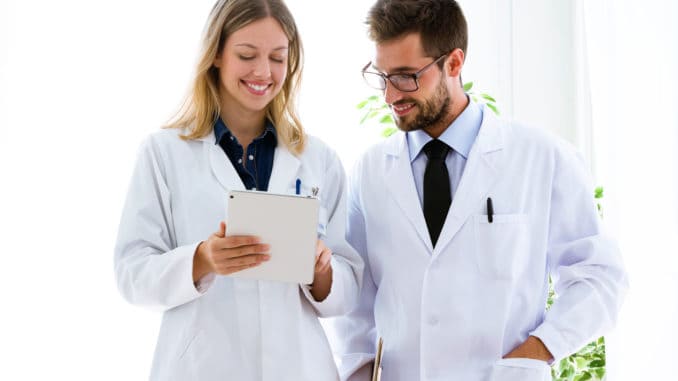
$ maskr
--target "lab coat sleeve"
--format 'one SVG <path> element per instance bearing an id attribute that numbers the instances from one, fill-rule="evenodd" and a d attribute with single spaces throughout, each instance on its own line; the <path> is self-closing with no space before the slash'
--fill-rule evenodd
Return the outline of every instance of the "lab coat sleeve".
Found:
<path id="1" fill-rule="evenodd" d="M 193 257 L 199 242 L 177 247 L 171 207 L 170 192 L 165 180 L 165 170 L 159 149 L 152 136 L 144 142 L 140 149 L 121 218 L 114 255 L 114 266 L 117 285 L 123 297 L 131 303 L 150 307 L 154 309 L 165 310 L 184 304 L 202 295 L 195 287 L 192 279 Z"/>
<path id="2" fill-rule="evenodd" d="M 326 156 L 325 177 L 320 195 L 322 207 L 326 209 L 327 217 L 326 234 L 320 237 L 332 251 L 331 265 L 332 269 L 332 283 L 329 295 L 321 302 L 316 302 L 307 286 L 301 286 L 304 295 L 320 317 L 329 317 L 341 315 L 347 313 L 357 302 L 362 279 L 363 263 L 360 257 L 346 240 L 346 176 L 341 162 L 333 151 Z"/>
<path id="3" fill-rule="evenodd" d="M 360 193 L 360 164 L 357 164 L 350 180 L 347 226 L 347 240 L 353 246 L 363 259 L 364 267 L 361 289 L 358 304 L 347 315 L 334 319 L 332 326 L 339 340 L 335 347 L 335 353 L 339 359 L 339 371 L 342 380 L 356 380 L 359 376 L 356 372 L 366 364 L 372 363 L 375 357 L 377 336 L 373 309 L 377 289 L 373 280 L 367 253 L 365 222 L 361 206 Z"/>
<path id="4" fill-rule="evenodd" d="M 558 297 L 546 315 L 542 324 L 531 334 L 541 339 L 557 361 L 577 351 L 587 343 L 605 333 L 614 326 L 628 285 L 627 277 L 618 248 L 614 240 L 603 231 L 595 203 L 594 189 L 583 159 L 569 147 L 557 156 L 552 189 L 548 250 L 548 262 L 556 293 Z"/>

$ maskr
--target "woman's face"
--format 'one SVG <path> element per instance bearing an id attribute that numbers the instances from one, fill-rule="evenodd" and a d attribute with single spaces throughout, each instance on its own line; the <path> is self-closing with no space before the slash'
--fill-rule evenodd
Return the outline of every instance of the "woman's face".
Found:
<path id="1" fill-rule="evenodd" d="M 267 17 L 249 24 L 233 33 L 226 41 L 221 54 L 216 57 L 214 64 L 219 70 L 220 78 L 220 93 L 222 97 L 222 106 L 227 105 L 230 110 L 234 106 L 241 107 L 244 111 L 257 112 L 263 111 L 269 103 L 280 91 L 287 75 L 288 46 L 289 42 L 287 37 L 277 20 L 271 17 Z"/>

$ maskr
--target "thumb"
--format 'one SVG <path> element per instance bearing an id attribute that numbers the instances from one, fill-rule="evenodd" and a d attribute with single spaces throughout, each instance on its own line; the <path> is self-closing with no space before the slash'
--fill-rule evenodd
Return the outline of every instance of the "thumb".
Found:
<path id="1" fill-rule="evenodd" d="M 223 238 L 225 237 L 226 229 L 226 224 L 223 220 L 222 222 L 221 220 L 219 230 L 216 234 L 221 238 Z"/>

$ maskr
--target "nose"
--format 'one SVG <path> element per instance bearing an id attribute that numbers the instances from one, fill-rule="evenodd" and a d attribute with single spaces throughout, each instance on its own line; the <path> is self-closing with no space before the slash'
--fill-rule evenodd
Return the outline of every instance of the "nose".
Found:
<path id="1" fill-rule="evenodd" d="M 253 73 L 256 77 L 266 78 L 270 77 L 271 70 L 270 69 L 270 64 L 267 57 L 263 57 L 259 59 L 258 59 L 254 68 Z"/>
<path id="2" fill-rule="evenodd" d="M 403 98 L 403 93 L 397 89 L 393 85 L 390 81 L 386 80 L 386 87 L 384 90 L 384 96 L 385 102 L 389 105 L 391 105 Z"/>

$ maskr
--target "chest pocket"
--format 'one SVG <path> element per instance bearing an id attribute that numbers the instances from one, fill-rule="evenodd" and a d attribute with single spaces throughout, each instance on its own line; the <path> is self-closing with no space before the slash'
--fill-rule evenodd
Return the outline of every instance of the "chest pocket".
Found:
<path id="1" fill-rule="evenodd" d="M 319 195 L 320 199 L 319 212 L 318 219 L 317 234 L 319 239 L 326 239 L 327 230 L 327 226 L 329 218 L 327 210 L 322 203 L 322 195 Z M 307 196 L 312 194 L 312 187 L 308 186 L 302 184 L 300 191 L 300 195 Z M 296 195 L 296 188 L 294 187 L 288 188 L 287 194 Z"/>
<path id="2" fill-rule="evenodd" d="M 510 280 L 516 278 L 528 259 L 529 251 L 529 224 L 527 214 L 493 215 L 493 222 L 489 224 L 487 215 L 474 215 L 475 243 L 475 254 L 479 272 L 481 274 L 495 280 Z"/>

